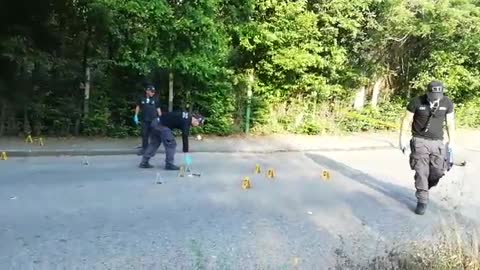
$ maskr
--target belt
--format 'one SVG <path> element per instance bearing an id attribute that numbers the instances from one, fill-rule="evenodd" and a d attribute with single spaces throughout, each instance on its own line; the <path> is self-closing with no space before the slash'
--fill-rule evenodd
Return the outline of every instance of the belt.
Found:
<path id="1" fill-rule="evenodd" d="M 424 140 L 437 141 L 443 141 L 443 139 L 439 139 L 433 138 L 424 137 L 416 135 L 414 135 L 413 138 L 424 139 Z"/>

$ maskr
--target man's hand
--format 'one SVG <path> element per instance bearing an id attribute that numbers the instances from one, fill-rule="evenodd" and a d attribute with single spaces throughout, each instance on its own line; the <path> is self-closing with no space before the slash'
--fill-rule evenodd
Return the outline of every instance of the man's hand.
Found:
<path id="1" fill-rule="evenodd" d="M 187 166 L 191 166 L 192 162 L 192 160 L 191 156 L 187 153 L 185 153 L 185 163 Z"/>
<path id="2" fill-rule="evenodd" d="M 134 121 L 137 126 L 139 123 L 138 115 L 136 113 L 134 116 Z"/>
<path id="3" fill-rule="evenodd" d="M 407 149 L 408 146 L 409 148 L 409 142 L 408 138 L 407 138 L 403 136 L 400 139 L 400 141 L 399 146 L 401 151 L 405 154 L 405 153 Z"/>

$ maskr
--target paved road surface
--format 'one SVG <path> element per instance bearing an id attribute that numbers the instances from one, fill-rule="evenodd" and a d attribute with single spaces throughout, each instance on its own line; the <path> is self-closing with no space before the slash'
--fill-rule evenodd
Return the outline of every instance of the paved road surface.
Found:
<path id="1" fill-rule="evenodd" d="M 394 149 L 370 151 L 290 153 L 280 153 L 267 155 L 249 154 L 198 153 L 193 155 L 194 169 L 202 173 L 201 178 L 178 178 L 175 172 L 166 172 L 161 169 L 143 170 L 136 168 L 139 158 L 133 155 L 108 157 L 104 156 L 89 157 L 89 166 L 82 166 L 82 157 L 16 158 L 0 162 L 0 269 L 245 269 L 324 269 L 335 265 L 337 257 L 346 254 L 357 260 L 382 253 L 384 246 L 427 238 L 454 215 L 461 224 L 478 223 L 480 200 L 473 191 L 479 190 L 480 152 L 464 152 L 470 166 L 455 168 L 432 194 L 432 202 L 425 217 L 418 217 L 412 213 L 415 202 L 412 180 L 406 157 Z M 250 176 L 253 181 L 253 189 L 246 191 L 240 188 L 243 176 Z M 273 182 L 264 177 L 265 170 L 271 167 L 276 169 L 277 177 Z M 322 181 L 321 174 L 323 169 L 331 170 L 332 181 Z M 253 175 L 255 163 L 261 163 L 263 171 L 261 175 Z M 160 164 L 164 157 L 157 156 L 154 164 Z M 158 176 L 163 184 L 156 184 Z"/>

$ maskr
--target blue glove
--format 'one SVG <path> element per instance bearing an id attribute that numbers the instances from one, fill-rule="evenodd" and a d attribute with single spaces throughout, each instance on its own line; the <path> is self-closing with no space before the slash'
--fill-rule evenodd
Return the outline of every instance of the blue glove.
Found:
<path id="1" fill-rule="evenodd" d="M 137 126 L 139 123 L 138 115 L 135 115 L 134 117 L 134 121 Z"/>
<path id="2" fill-rule="evenodd" d="M 185 154 L 185 162 L 187 166 L 190 166 L 192 163 L 192 159 L 190 155 L 189 154 Z"/>

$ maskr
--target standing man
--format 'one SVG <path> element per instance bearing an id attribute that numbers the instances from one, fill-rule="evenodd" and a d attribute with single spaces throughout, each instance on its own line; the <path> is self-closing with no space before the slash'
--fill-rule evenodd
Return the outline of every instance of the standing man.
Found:
<path id="1" fill-rule="evenodd" d="M 455 130 L 454 103 L 446 96 L 444 96 L 444 86 L 442 82 L 438 81 L 433 81 L 427 85 L 427 94 L 412 99 L 408 105 L 407 110 L 403 119 L 400 135 L 400 148 L 404 153 L 409 143 L 411 150 L 410 159 L 409 161 L 411 169 L 415 171 L 415 182 L 417 202 L 415 213 L 422 216 L 426 210 L 429 197 L 429 189 L 437 185 L 440 179 L 444 176 L 447 169 L 447 148 L 444 142 L 444 123 L 446 123 L 448 138 L 448 143 L 450 148 L 454 147 Z M 413 139 L 406 135 L 410 128 Z"/>
<path id="2" fill-rule="evenodd" d="M 152 85 L 147 85 L 145 88 L 145 95 L 137 100 L 134 118 L 134 121 L 138 126 L 139 122 L 139 118 L 138 116 L 141 112 L 142 126 L 142 148 L 137 155 L 143 155 L 148 145 L 149 138 L 152 130 L 151 127 L 152 121 L 158 117 L 160 117 L 162 113 L 161 114 L 160 104 L 157 98 L 155 98 L 156 88 Z"/>
<path id="3" fill-rule="evenodd" d="M 172 129 L 180 129 L 182 133 L 183 151 L 185 154 L 185 160 L 187 164 L 191 162 L 191 157 L 187 154 L 189 151 L 189 143 L 188 138 L 191 126 L 195 127 L 204 124 L 205 120 L 203 116 L 197 114 L 191 115 L 186 112 L 170 112 L 168 113 L 164 113 L 160 118 L 153 121 L 152 124 L 152 133 L 151 140 L 144 154 L 141 162 L 139 166 L 141 168 L 152 168 L 153 166 L 149 164 L 149 160 L 155 155 L 162 142 L 164 145 L 166 154 L 165 165 L 165 170 L 179 170 L 179 167 L 174 165 L 174 157 L 176 149 L 176 141 Z"/>

